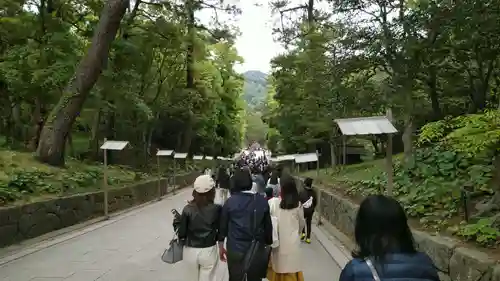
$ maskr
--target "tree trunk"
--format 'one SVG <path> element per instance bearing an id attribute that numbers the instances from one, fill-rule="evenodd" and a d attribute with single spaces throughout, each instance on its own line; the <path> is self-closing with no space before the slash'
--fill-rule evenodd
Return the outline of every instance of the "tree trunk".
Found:
<path id="1" fill-rule="evenodd" d="M 429 77 L 427 81 L 427 83 L 429 90 L 429 100 L 430 98 L 433 114 L 433 120 L 436 121 L 441 119 L 442 117 L 442 113 L 440 105 L 438 89 L 437 88 L 437 76 L 436 71 L 433 66 L 429 70 Z"/>
<path id="2" fill-rule="evenodd" d="M 498 214 L 498 210 L 500 210 L 500 155 L 497 155 L 494 160 L 493 164 L 494 168 L 492 177 L 490 182 L 490 186 L 495 193 L 487 203 L 478 206 L 478 212 L 472 218 L 479 218 L 493 215 L 494 214 Z M 497 220 L 494 224 L 498 224 Z M 498 215 L 495 219 L 496 220 L 498 219 Z"/>
<path id="3" fill-rule="evenodd" d="M 99 159 L 99 141 L 101 118 L 101 110 L 99 107 L 96 112 L 94 118 L 91 130 L 91 136 L 89 140 L 89 149 L 88 147 L 89 155 L 90 159 L 95 160 L 95 161 Z"/>
<path id="4" fill-rule="evenodd" d="M 194 51 L 195 31 L 195 26 L 194 5 L 193 0 L 186 0 L 186 6 L 188 33 L 186 60 L 186 94 L 191 95 L 195 89 L 194 78 Z M 193 130 L 194 126 L 194 112 L 188 112 L 188 116 L 185 125 L 186 126 L 184 131 L 183 142 L 181 146 L 181 152 L 184 152 L 188 153 L 191 146 Z M 192 108 L 194 109 L 194 105 Z"/>
<path id="5" fill-rule="evenodd" d="M 404 162 L 408 161 L 412 157 L 413 153 L 413 138 L 414 128 L 413 121 L 411 117 L 412 116 L 407 116 L 405 119 L 404 131 L 402 137 L 402 139 L 404 147 Z"/>
<path id="6" fill-rule="evenodd" d="M 76 157 L 75 152 L 74 146 L 73 143 L 72 134 L 71 131 L 68 135 L 67 140 L 69 151 L 69 155 L 74 158 Z"/>
<path id="7" fill-rule="evenodd" d="M 65 162 L 64 153 L 67 136 L 71 129 L 77 115 L 82 108 L 83 104 L 101 73 L 107 61 L 109 54 L 109 50 L 118 30 L 121 21 L 129 5 L 129 0 L 109 0 L 103 10 L 96 30 L 94 34 L 90 48 L 85 56 L 81 61 L 58 104 L 54 108 L 50 114 L 44 126 L 41 134 L 36 156 L 39 161 L 55 166 L 63 166 Z"/>
<path id="8" fill-rule="evenodd" d="M 36 97 L 34 103 L 35 101 L 34 109 L 31 121 L 32 126 L 31 131 L 29 134 L 30 135 L 30 139 L 28 144 L 28 148 L 33 151 L 36 151 L 37 148 L 39 143 L 40 135 L 41 132 L 43 127 L 43 122 L 42 105 L 41 101 L 39 97 Z"/>

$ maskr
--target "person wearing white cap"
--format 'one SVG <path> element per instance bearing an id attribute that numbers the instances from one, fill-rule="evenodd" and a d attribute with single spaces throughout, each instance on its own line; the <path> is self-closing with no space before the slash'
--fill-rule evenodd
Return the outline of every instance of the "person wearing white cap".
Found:
<path id="1" fill-rule="evenodd" d="M 216 281 L 216 272 L 219 259 L 217 243 L 221 210 L 222 206 L 214 204 L 215 192 L 215 182 L 209 174 L 197 177 L 193 185 L 193 198 L 184 208 L 181 215 L 178 236 L 184 243 L 183 259 L 192 269 L 188 271 L 194 276 L 183 280 Z"/>

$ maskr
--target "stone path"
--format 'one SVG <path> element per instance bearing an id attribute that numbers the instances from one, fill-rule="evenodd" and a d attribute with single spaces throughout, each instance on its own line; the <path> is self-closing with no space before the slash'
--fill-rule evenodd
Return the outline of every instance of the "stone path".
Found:
<path id="1" fill-rule="evenodd" d="M 185 190 L 176 195 L 113 218 L 64 235 L 52 241 L 43 242 L 34 248 L 24 250 L 16 255 L 1 258 L 0 281 L 47 281 L 51 280 L 78 281 L 189 281 L 187 268 L 181 263 L 174 265 L 165 264 L 159 258 L 172 236 L 172 217 L 170 210 L 174 208 L 181 210 L 185 203 L 190 197 L 191 190 Z M 314 239 L 311 245 L 303 245 L 304 274 L 306 280 L 338 280 L 340 269 L 320 243 Z M 222 264 L 219 269 L 220 281 L 227 281 L 227 271 Z"/>

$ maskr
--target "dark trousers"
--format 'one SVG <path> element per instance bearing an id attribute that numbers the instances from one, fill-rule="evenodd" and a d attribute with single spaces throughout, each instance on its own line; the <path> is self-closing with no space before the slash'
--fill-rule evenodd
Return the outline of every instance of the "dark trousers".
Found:
<path id="1" fill-rule="evenodd" d="M 228 250 L 227 253 L 227 261 L 229 276 L 229 281 L 258 281 L 262 281 L 262 278 L 254 276 L 251 276 L 251 273 L 248 274 L 246 280 L 244 278 L 244 264 L 243 266 L 244 253 L 240 253 Z"/>
<path id="2" fill-rule="evenodd" d="M 310 238 L 311 236 L 311 230 L 312 220 L 314 212 L 304 212 L 304 216 L 306 224 L 306 225 L 302 231 L 302 233 L 304 233 L 306 234 L 306 238 Z"/>

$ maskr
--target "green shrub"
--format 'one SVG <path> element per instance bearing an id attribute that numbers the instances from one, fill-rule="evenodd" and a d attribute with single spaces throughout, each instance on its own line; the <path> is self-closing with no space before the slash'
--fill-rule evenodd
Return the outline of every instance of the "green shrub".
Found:
<path id="1" fill-rule="evenodd" d="M 494 171 L 493 160 L 498 153 L 500 146 L 500 111 L 488 111 L 484 113 L 461 116 L 427 124 L 421 130 L 418 142 L 420 148 L 415 151 L 414 157 L 403 164 L 396 160 L 394 167 L 394 184 L 393 189 L 394 195 L 403 205 L 409 216 L 419 218 L 424 225 L 438 229 L 442 228 L 448 224 L 447 220 L 453 216 L 457 215 L 461 204 L 460 199 L 461 189 L 465 187 L 477 194 L 493 194 L 490 184 Z M 500 230 L 495 228 L 490 218 L 484 218 L 475 223 L 463 224 L 457 227 L 456 234 L 468 240 L 472 240 L 484 246 L 495 244 L 500 236 Z M 386 174 L 378 174 L 369 180 L 351 181 L 351 188 L 347 191 L 352 194 L 368 195 L 382 192 L 387 187 Z"/>
<path id="2" fill-rule="evenodd" d="M 491 218 L 484 218 L 474 223 L 466 224 L 462 224 L 457 228 L 456 234 L 470 241 L 474 241 L 481 245 L 488 247 L 492 247 L 496 246 L 499 242 L 500 238 L 500 231 L 494 227 L 494 220 Z"/>
<path id="3" fill-rule="evenodd" d="M 52 185 L 48 183 L 47 179 L 52 177 L 54 174 L 36 169 L 30 170 L 15 170 L 10 180 L 7 185 L 9 189 L 13 189 L 18 191 L 24 194 L 27 193 L 35 193 L 42 190 L 52 192 L 51 186 Z"/>

